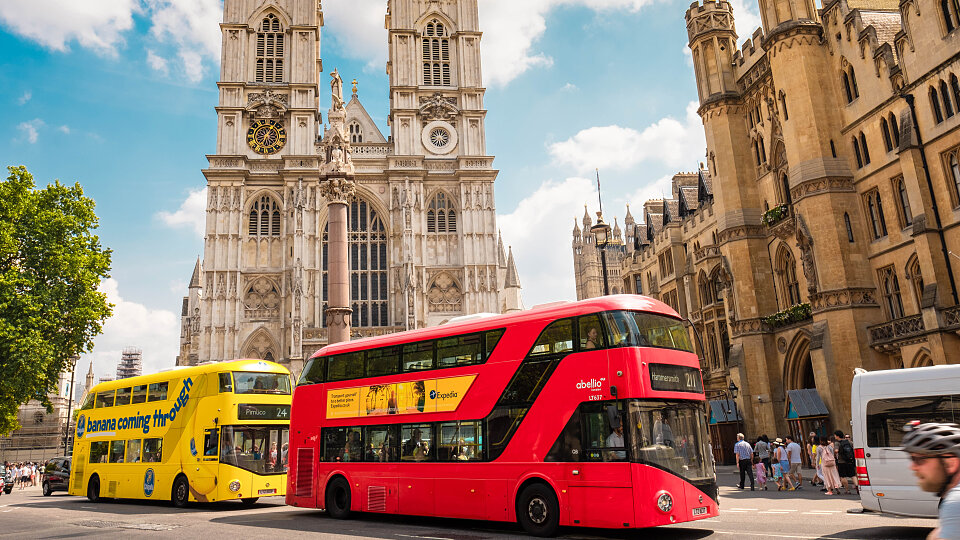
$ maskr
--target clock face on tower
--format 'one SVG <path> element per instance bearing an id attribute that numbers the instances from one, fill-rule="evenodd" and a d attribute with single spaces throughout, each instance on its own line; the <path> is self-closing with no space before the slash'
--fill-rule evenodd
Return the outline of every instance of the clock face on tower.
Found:
<path id="1" fill-rule="evenodd" d="M 281 122 L 274 120 L 256 120 L 252 122 L 247 134 L 247 142 L 251 149 L 260 154 L 265 155 L 274 154 L 280 151 L 286 143 L 286 134 Z"/>

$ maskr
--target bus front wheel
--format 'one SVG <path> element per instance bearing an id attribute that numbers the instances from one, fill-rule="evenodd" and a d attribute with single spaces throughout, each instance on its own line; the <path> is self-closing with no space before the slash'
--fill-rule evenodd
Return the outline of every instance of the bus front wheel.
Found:
<path id="1" fill-rule="evenodd" d="M 329 515 L 336 519 L 345 519 L 349 517 L 351 512 L 351 496 L 350 485 L 342 476 L 338 476 L 330 482 L 327 488 L 325 497 L 326 509 Z"/>
<path id="2" fill-rule="evenodd" d="M 550 487 L 541 483 L 534 483 L 525 487 L 521 492 L 517 500 L 517 517 L 520 524 L 528 534 L 541 537 L 555 536 L 559 527 L 559 506 L 556 496 Z"/>
<path id="3" fill-rule="evenodd" d="M 186 477 L 181 475 L 176 478 L 173 485 L 171 497 L 172 504 L 176 507 L 183 508 L 187 506 L 189 502 L 189 486 Z"/>
<path id="4" fill-rule="evenodd" d="M 99 477 L 95 475 L 90 480 L 88 484 L 87 495 L 88 500 L 92 502 L 100 502 L 100 484 Z"/>

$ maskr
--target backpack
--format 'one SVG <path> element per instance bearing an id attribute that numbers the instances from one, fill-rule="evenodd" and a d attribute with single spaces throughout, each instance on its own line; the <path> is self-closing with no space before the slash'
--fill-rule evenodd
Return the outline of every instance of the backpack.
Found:
<path id="1" fill-rule="evenodd" d="M 855 453 L 852 444 L 847 439 L 842 439 L 839 443 L 838 462 L 846 464 L 855 463 Z"/>

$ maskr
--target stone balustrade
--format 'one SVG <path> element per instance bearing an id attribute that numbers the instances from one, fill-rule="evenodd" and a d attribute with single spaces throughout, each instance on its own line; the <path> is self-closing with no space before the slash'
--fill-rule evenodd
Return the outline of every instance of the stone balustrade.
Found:
<path id="1" fill-rule="evenodd" d="M 926 330 L 922 315 L 914 315 L 891 321 L 881 324 L 868 327 L 868 331 L 870 338 L 870 345 L 876 348 L 899 341 L 915 338 L 924 334 Z"/>

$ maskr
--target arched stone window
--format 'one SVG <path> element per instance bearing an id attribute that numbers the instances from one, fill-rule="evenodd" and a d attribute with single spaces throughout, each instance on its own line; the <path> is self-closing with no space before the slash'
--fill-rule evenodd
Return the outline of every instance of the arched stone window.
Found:
<path id="1" fill-rule="evenodd" d="M 955 74 L 951 74 L 950 79 L 950 84 L 954 103 L 957 107 L 960 113 L 960 82 Z"/>
<path id="2" fill-rule="evenodd" d="M 457 213 L 448 195 L 444 192 L 440 190 L 431 200 L 428 206 L 427 217 L 427 233 L 457 233 Z"/>
<path id="3" fill-rule="evenodd" d="M 781 245 L 777 254 L 775 267 L 783 304 L 783 309 L 801 303 L 800 290 L 796 270 L 796 261 L 790 249 L 785 246 Z"/>
<path id="4" fill-rule="evenodd" d="M 852 139 L 852 143 L 857 164 L 858 170 L 864 166 L 863 160 L 860 149 L 860 145 L 858 140 L 855 135 Z"/>
<path id="5" fill-rule="evenodd" d="M 891 111 L 888 116 L 893 139 L 894 148 L 898 148 L 900 143 L 900 136 L 899 129 L 896 117 Z"/>
<path id="6" fill-rule="evenodd" d="M 279 310 L 281 298 L 280 292 L 275 282 L 265 277 L 254 278 L 248 286 L 243 298 L 243 302 L 245 310 L 245 316 L 249 319 L 259 320 L 276 319 L 279 315 Z"/>
<path id="7" fill-rule="evenodd" d="M 388 285 L 387 234 L 383 220 L 374 208 L 361 197 L 353 196 L 348 200 L 348 253 L 350 272 L 350 298 L 353 311 L 351 325 L 355 327 L 366 327 L 389 326 L 388 311 Z M 329 260 L 328 256 L 329 224 L 325 224 L 321 245 L 322 267 L 322 296 L 324 310 L 328 307 L 329 297 Z"/>
<path id="8" fill-rule="evenodd" d="M 252 204 L 249 214 L 248 233 L 251 236 L 280 236 L 281 232 L 281 217 L 280 206 L 274 198 L 269 195 L 263 195 Z"/>
<path id="9" fill-rule="evenodd" d="M 945 27 L 947 33 L 951 32 L 960 25 L 960 7 L 958 7 L 956 0 L 940 0 L 939 4 Z"/>
<path id="10" fill-rule="evenodd" d="M 887 229 L 882 205 L 882 201 L 878 190 L 874 189 L 866 194 L 867 212 L 870 219 L 874 239 L 878 239 L 887 236 Z"/>
<path id="11" fill-rule="evenodd" d="M 429 86 L 451 86 L 451 80 L 450 41 L 448 32 L 443 23 L 437 19 L 433 19 L 425 26 L 422 35 L 423 84 Z"/>
<path id="12" fill-rule="evenodd" d="M 854 72 L 853 67 L 848 65 L 845 70 L 842 71 L 841 77 L 847 103 L 850 103 L 859 97 L 859 93 Z"/>
<path id="13" fill-rule="evenodd" d="M 854 244 L 855 240 L 853 232 L 851 221 L 848 213 L 844 213 L 844 221 L 849 242 Z"/>
<path id="14" fill-rule="evenodd" d="M 362 128 L 358 122 L 352 122 L 348 127 L 350 142 L 354 144 L 363 142 L 363 137 Z"/>
<path id="15" fill-rule="evenodd" d="M 275 343 L 266 330 L 260 329 L 250 336 L 242 350 L 242 358 L 257 358 L 269 361 L 277 361 L 277 349 Z"/>
<path id="16" fill-rule="evenodd" d="M 944 119 L 939 100 L 937 91 L 935 87 L 931 86 L 928 91 L 931 104 L 932 111 L 934 118 L 935 122 L 938 124 L 942 123 Z"/>
<path id="17" fill-rule="evenodd" d="M 863 164 L 866 165 L 870 164 L 871 160 L 870 159 L 867 143 L 864 133 L 860 131 L 859 135 L 860 147 L 863 159 Z"/>
<path id="18" fill-rule="evenodd" d="M 779 98 L 783 115 L 784 122 L 789 119 L 786 101 L 785 92 L 781 90 L 779 93 Z"/>
<path id="19" fill-rule="evenodd" d="M 275 14 L 270 13 L 265 16 L 262 21 L 257 33 L 256 52 L 256 61 L 255 82 L 283 82 L 284 62 L 284 35 L 280 21 Z"/>
<path id="20" fill-rule="evenodd" d="M 918 313 L 922 310 L 922 300 L 924 283 L 921 270 L 917 256 L 914 254 L 908 261 L 905 270 L 905 277 L 910 281 L 913 292 Z"/>
<path id="21" fill-rule="evenodd" d="M 893 149 L 893 142 L 887 120 L 882 117 L 880 123 L 884 144 L 886 151 L 889 152 Z"/>
<path id="22" fill-rule="evenodd" d="M 908 193 L 906 189 L 905 182 L 902 177 L 899 177 L 894 180 L 894 185 L 898 198 L 899 205 L 898 212 L 901 219 L 901 228 L 912 225 L 912 211 L 910 205 Z"/>
<path id="23" fill-rule="evenodd" d="M 944 112 L 946 118 L 951 118 L 954 114 L 954 105 L 952 102 L 949 90 L 945 81 L 941 80 L 939 84 L 940 91 L 940 95 L 943 102 Z"/>
<path id="24" fill-rule="evenodd" d="M 430 312 L 458 312 L 462 310 L 462 294 L 461 287 L 449 273 L 445 272 L 441 272 L 434 279 L 427 292 L 428 308 Z"/>
<path id="25" fill-rule="evenodd" d="M 701 271 L 698 278 L 698 286 L 700 291 L 701 307 L 705 307 L 714 303 L 714 298 L 712 285 L 707 278 L 705 273 Z"/>
<path id="26" fill-rule="evenodd" d="M 880 270 L 880 279 L 884 302 L 888 317 L 891 320 L 899 319 L 904 317 L 903 306 L 899 281 L 895 271 L 894 267 L 890 266 Z"/>
<path id="27" fill-rule="evenodd" d="M 958 158 L 958 151 L 954 150 L 949 156 L 948 161 L 949 175 L 954 187 L 955 205 L 960 205 L 960 158 Z"/>

